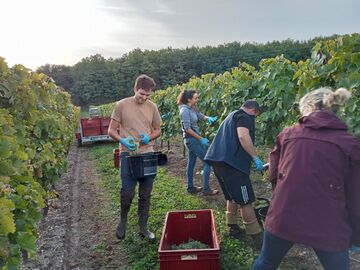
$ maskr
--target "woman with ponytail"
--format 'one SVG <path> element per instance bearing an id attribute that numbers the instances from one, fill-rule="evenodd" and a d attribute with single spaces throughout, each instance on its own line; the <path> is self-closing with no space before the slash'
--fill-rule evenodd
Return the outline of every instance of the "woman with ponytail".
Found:
<path id="1" fill-rule="evenodd" d="M 320 88 L 309 93 L 300 100 L 300 109 L 302 116 L 297 124 L 285 129 L 277 136 L 276 145 L 270 156 L 269 181 L 276 181 L 276 187 L 273 193 L 270 207 L 266 218 L 263 244 L 261 252 L 253 266 L 252 270 L 275 270 L 294 243 L 299 243 L 312 247 L 325 270 L 349 270 L 349 258 L 348 249 L 351 248 L 353 252 L 360 252 L 360 140 L 347 132 L 347 125 L 335 115 L 351 96 L 347 89 L 339 89 L 334 92 L 328 88 Z"/>
<path id="2" fill-rule="evenodd" d="M 204 159 L 210 141 L 202 135 L 197 124 L 198 120 L 202 120 L 207 121 L 211 126 L 217 119 L 217 117 L 211 117 L 203 115 L 197 108 L 197 104 L 199 96 L 195 90 L 184 90 L 179 95 L 177 99 L 177 104 L 179 105 L 180 113 L 180 120 L 183 133 L 183 137 L 184 143 L 188 150 L 187 175 L 187 184 L 188 186 L 187 191 L 192 194 L 200 192 L 202 190 L 204 195 L 216 195 L 220 191 L 211 189 L 209 183 L 209 178 L 211 170 L 210 166 Z M 195 164 L 197 158 L 200 158 L 203 162 L 203 188 L 194 186 L 193 179 Z"/>

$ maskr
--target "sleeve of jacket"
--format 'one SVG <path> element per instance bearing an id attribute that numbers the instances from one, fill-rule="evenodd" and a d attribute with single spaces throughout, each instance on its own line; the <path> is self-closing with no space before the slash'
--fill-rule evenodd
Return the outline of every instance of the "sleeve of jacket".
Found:
<path id="1" fill-rule="evenodd" d="M 346 180 L 345 178 L 346 192 L 347 206 L 349 215 L 349 219 L 351 224 L 352 230 L 352 244 L 360 247 L 360 187 L 360 146 L 356 148 L 358 149 L 355 158 L 352 158 L 351 161 L 349 173 Z"/>
<path id="2" fill-rule="evenodd" d="M 275 184 L 278 176 L 278 169 L 280 157 L 281 149 L 281 134 L 279 134 L 276 139 L 275 146 L 274 148 L 269 155 L 269 163 L 270 161 L 269 168 L 269 180 Z"/>
<path id="3" fill-rule="evenodd" d="M 205 120 L 205 115 L 198 110 L 196 110 L 196 112 L 198 119 L 203 120 Z"/>
<path id="4" fill-rule="evenodd" d="M 191 123 L 190 114 L 189 110 L 185 108 L 181 108 L 180 111 L 180 118 L 181 124 L 183 131 L 185 131 L 191 128 Z"/>

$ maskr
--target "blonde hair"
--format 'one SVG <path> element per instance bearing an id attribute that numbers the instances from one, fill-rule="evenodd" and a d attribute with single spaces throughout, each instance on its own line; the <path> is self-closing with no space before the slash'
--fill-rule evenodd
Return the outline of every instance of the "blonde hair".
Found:
<path id="1" fill-rule="evenodd" d="M 331 88 L 323 87 L 325 88 L 320 88 L 310 92 L 301 98 L 300 103 L 300 110 L 303 116 L 308 116 L 313 110 L 314 105 L 318 110 L 330 110 L 336 113 L 340 107 L 344 105 L 351 96 L 350 92 L 344 88 L 339 88 L 334 92 Z"/>

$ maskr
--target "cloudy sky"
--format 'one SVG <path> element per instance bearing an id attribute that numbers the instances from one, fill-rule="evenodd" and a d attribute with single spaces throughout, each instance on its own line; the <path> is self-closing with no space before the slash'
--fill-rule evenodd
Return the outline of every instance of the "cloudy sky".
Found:
<path id="1" fill-rule="evenodd" d="M 136 48 L 147 49 L 157 49 L 169 47 L 178 48 L 193 46 L 217 45 L 234 41 L 245 42 L 263 42 L 288 38 L 304 40 L 317 36 L 322 36 L 360 32 L 360 0 L 209 0 L 16 0 L 0 0 L 0 57 L 4 57 L 10 66 L 18 62 L 33 69 L 46 63 L 73 65 L 84 57 L 98 53 L 106 57 L 116 58 Z"/>

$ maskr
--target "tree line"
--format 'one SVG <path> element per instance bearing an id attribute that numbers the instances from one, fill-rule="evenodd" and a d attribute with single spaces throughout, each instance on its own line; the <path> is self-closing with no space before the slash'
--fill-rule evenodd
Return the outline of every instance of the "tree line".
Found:
<path id="1" fill-rule="evenodd" d="M 159 50 L 147 50 L 135 49 L 119 58 L 114 58 L 105 59 L 102 55 L 98 54 L 84 58 L 73 66 L 46 64 L 38 68 L 36 72 L 41 72 L 53 78 L 57 84 L 71 93 L 73 104 L 83 106 L 103 104 L 118 100 L 131 94 L 134 80 L 140 74 L 145 73 L 154 78 L 157 83 L 157 88 L 162 89 L 186 82 L 191 78 L 201 76 L 201 74 L 213 73 L 220 74 L 244 62 L 257 68 L 261 59 L 274 57 L 281 54 L 291 61 L 296 62 L 309 58 L 311 53 L 311 48 L 320 40 L 326 40 L 334 37 L 328 37 L 316 38 L 305 41 L 286 40 L 269 42 L 264 44 L 258 43 L 244 43 L 234 42 L 217 46 L 197 47 L 189 47 L 182 49 L 167 48 Z"/>

